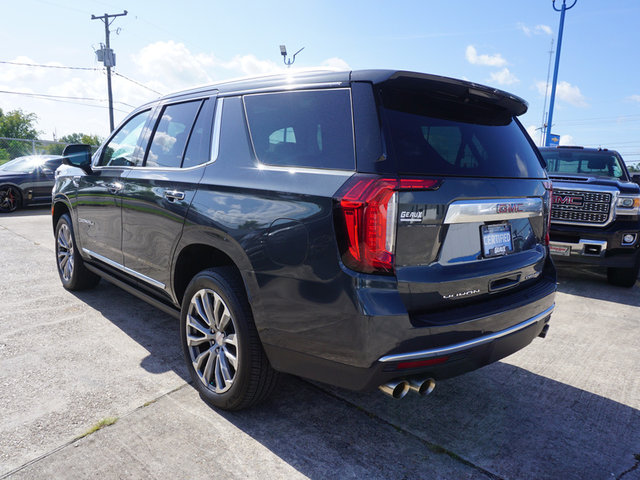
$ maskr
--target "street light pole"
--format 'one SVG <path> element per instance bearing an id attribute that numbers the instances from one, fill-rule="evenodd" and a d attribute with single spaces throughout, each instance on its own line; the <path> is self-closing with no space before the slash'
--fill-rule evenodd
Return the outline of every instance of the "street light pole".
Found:
<path id="1" fill-rule="evenodd" d="M 568 7 L 566 5 L 566 0 L 562 0 L 562 5 L 561 9 L 556 8 L 555 3 L 556 0 L 553 0 L 552 4 L 555 11 L 560 11 L 561 13 L 559 30 L 554 69 L 554 73 L 551 93 L 549 111 L 546 130 L 545 146 L 550 146 L 552 123 L 556 89 L 557 83 L 560 56 L 564 24 L 565 12 L 573 7 L 578 1 L 574 0 L 572 4 Z"/>

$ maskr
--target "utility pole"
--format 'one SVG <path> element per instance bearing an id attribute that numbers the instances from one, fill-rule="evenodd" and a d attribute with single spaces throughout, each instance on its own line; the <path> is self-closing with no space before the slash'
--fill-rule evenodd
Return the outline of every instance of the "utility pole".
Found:
<path id="1" fill-rule="evenodd" d="M 556 0 L 552 0 L 553 10 L 561 12 L 560 22 L 554 69 L 554 73 L 551 93 L 548 118 L 547 123 L 545 143 L 546 146 L 550 146 L 552 133 L 551 134 L 555 98 L 561 49 L 564 23 L 565 12 L 575 6 L 578 0 L 574 0 L 572 4 L 568 7 L 566 5 L 566 0 L 562 0 L 562 5 L 561 9 L 556 8 L 555 4 Z"/>
<path id="2" fill-rule="evenodd" d="M 551 70 L 551 66 L 552 60 L 554 39 L 552 37 L 549 53 L 549 60 L 548 67 L 547 78 L 545 86 L 545 95 L 543 107 L 542 122 L 541 128 L 542 132 L 540 140 L 540 146 L 543 146 L 546 139 L 546 133 L 547 125 L 545 122 L 547 101 L 549 86 L 549 79 Z"/>
<path id="3" fill-rule="evenodd" d="M 109 18 L 113 18 L 127 15 L 128 11 L 124 10 L 124 12 L 120 14 L 105 14 L 102 16 L 91 15 L 91 20 L 102 20 L 105 26 L 105 33 L 106 43 L 104 47 L 97 51 L 98 60 L 103 63 L 107 70 L 108 105 L 109 109 L 110 131 L 111 133 L 114 129 L 113 104 L 111 78 L 111 67 L 115 66 L 115 54 L 110 47 L 110 34 L 109 27 L 114 20 L 109 21 Z"/>

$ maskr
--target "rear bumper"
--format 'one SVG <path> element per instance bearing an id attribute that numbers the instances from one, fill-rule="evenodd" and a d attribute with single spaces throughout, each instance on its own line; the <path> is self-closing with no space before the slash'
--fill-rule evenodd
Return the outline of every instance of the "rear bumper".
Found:
<path id="1" fill-rule="evenodd" d="M 352 321 L 354 345 L 350 356 L 343 349 L 341 358 L 313 355 L 297 348 L 295 350 L 264 344 L 265 350 L 274 368 L 299 376 L 353 390 L 372 390 L 389 381 L 400 378 L 429 377 L 440 380 L 466 373 L 499 360 L 523 348 L 539 336 L 550 319 L 554 306 L 556 285 L 554 271 L 531 287 L 509 295 L 503 295 L 483 304 L 471 304 L 447 311 L 413 315 L 407 313 L 394 315 L 360 315 Z M 370 314 L 375 310 L 375 306 L 367 305 Z M 371 301 L 371 295 L 360 296 Z"/>

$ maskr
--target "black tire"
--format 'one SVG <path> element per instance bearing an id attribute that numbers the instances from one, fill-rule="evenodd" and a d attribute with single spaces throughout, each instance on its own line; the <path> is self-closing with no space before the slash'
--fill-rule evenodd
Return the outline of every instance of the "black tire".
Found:
<path id="1" fill-rule="evenodd" d="M 8 213 L 12 212 L 16 210 L 22 206 L 22 197 L 21 193 L 19 189 L 10 185 L 0 186 L 0 213 Z"/>
<path id="2" fill-rule="evenodd" d="M 640 270 L 640 263 L 638 263 L 633 267 L 625 268 L 613 267 L 607 268 L 607 279 L 610 284 L 617 286 L 629 288 L 633 287 L 636 283 Z"/>
<path id="3" fill-rule="evenodd" d="M 76 248 L 76 243 L 71 220 L 68 214 L 63 214 L 59 219 L 56 225 L 55 236 L 56 266 L 62 283 L 65 289 L 72 291 L 83 290 L 93 288 L 98 284 L 100 277 L 86 269 L 82 258 L 79 254 Z"/>
<path id="4" fill-rule="evenodd" d="M 186 290 L 182 304 L 180 335 L 186 363 L 195 387 L 204 401 L 215 407 L 226 410 L 241 410 L 257 404 L 265 399 L 275 387 L 278 375 L 269 363 L 259 338 L 241 279 L 233 268 L 224 267 L 205 270 L 197 274 L 191 281 Z"/>

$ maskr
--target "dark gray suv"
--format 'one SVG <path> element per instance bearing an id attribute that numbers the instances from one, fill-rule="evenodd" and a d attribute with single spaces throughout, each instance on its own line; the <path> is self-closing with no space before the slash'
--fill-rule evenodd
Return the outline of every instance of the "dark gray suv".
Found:
<path id="1" fill-rule="evenodd" d="M 513 95 L 474 83 L 412 72 L 371 70 L 367 71 L 298 73 L 230 82 L 168 96 L 134 110 L 90 159 L 88 146 L 70 146 L 54 189 L 53 221 L 58 269 L 63 285 L 70 290 L 93 287 L 101 276 L 180 319 L 182 348 L 195 385 L 206 401 L 222 409 L 243 409 L 263 399 L 275 385 L 276 372 L 285 372 L 355 390 L 379 389 L 397 398 L 409 392 L 430 393 L 436 381 L 473 370 L 513 353 L 545 333 L 554 304 L 556 274 L 548 252 L 550 188 L 539 154 L 516 118 L 527 110 L 526 103 Z"/>

